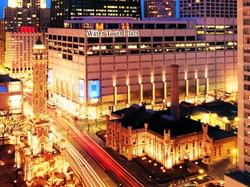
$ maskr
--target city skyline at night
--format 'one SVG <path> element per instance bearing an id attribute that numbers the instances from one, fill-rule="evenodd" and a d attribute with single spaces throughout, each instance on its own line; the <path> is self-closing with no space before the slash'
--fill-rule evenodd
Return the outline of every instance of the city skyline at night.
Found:
<path id="1" fill-rule="evenodd" d="M 0 46 L 0 186 L 20 186 L 111 187 L 160 187 L 164 186 L 225 187 L 250 187 L 250 45 L 250 0 L 0 0 Z"/>

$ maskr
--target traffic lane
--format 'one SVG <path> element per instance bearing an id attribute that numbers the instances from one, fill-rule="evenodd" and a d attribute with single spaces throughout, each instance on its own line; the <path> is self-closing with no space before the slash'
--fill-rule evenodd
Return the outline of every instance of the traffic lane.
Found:
<path id="1" fill-rule="evenodd" d="M 72 133 L 78 136 L 74 136 L 76 141 L 91 155 L 96 162 L 100 164 L 101 167 L 105 170 L 111 170 L 118 179 L 126 186 L 138 187 L 143 186 L 139 181 L 128 172 L 121 166 L 109 155 L 94 141 L 84 132 L 82 133 L 74 126 L 70 126 L 69 128 L 71 133 Z"/>

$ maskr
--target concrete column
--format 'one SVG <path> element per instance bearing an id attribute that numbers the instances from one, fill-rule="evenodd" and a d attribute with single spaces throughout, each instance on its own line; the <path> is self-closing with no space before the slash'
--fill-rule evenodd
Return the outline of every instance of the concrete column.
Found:
<path id="1" fill-rule="evenodd" d="M 185 90 L 186 88 L 185 93 L 185 99 L 187 99 L 189 95 L 189 80 L 186 79 L 185 82 Z"/>
<path id="2" fill-rule="evenodd" d="M 166 104 L 167 101 L 167 82 L 165 81 L 163 82 L 164 94 L 164 100 Z"/>
<path id="3" fill-rule="evenodd" d="M 198 98 L 199 94 L 199 80 L 200 79 L 196 78 L 196 95 Z"/>
<path id="4" fill-rule="evenodd" d="M 170 66 L 171 70 L 171 101 L 170 112 L 171 116 L 172 116 L 178 119 L 180 117 L 180 113 L 179 98 L 179 88 L 178 70 L 179 66 L 175 64 L 174 64 Z"/>
<path id="5" fill-rule="evenodd" d="M 206 85 L 206 99 L 207 99 L 209 92 L 209 78 L 207 78 L 205 79 L 206 83 L 205 82 Z"/>
<path id="6" fill-rule="evenodd" d="M 143 101 L 143 85 L 144 84 L 140 83 L 140 103 L 144 102 Z"/>
<path id="7" fill-rule="evenodd" d="M 156 83 L 152 82 L 152 104 L 155 104 L 155 84 Z"/>
<path id="8" fill-rule="evenodd" d="M 115 86 L 113 87 L 114 91 L 114 106 L 116 109 L 117 103 L 117 86 Z"/>
<path id="9" fill-rule="evenodd" d="M 127 105 L 130 106 L 131 100 L 130 87 L 130 85 L 127 85 Z"/>

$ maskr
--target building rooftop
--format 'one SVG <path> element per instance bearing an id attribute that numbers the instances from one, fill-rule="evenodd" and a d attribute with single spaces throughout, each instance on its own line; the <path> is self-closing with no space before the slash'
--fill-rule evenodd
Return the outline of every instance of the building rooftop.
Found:
<path id="1" fill-rule="evenodd" d="M 200 105 L 196 106 L 192 104 L 186 102 L 182 102 L 181 105 L 181 115 L 184 116 L 189 116 L 198 113 L 202 112 L 207 113 L 212 112 L 210 113 L 215 113 L 219 116 L 222 117 L 226 117 L 231 120 L 237 117 L 237 106 L 231 103 L 222 101 L 213 101 L 215 102 L 204 103 Z"/>
<path id="2" fill-rule="evenodd" d="M 248 186 L 250 185 L 250 175 L 246 173 L 244 173 L 240 171 L 235 171 L 233 172 L 227 173 L 226 176 L 230 176 L 228 177 L 235 179 L 236 181 L 240 181 L 239 182 Z"/>
<path id="3" fill-rule="evenodd" d="M 21 80 L 13 78 L 6 74 L 0 74 L 0 83 L 10 82 L 14 82 L 19 81 Z"/>
<path id="4" fill-rule="evenodd" d="M 170 116 L 170 110 L 162 111 L 158 111 L 148 110 L 143 106 L 141 107 L 137 105 L 134 105 L 129 108 L 126 108 L 112 113 L 119 116 L 116 120 L 121 122 L 122 126 L 126 128 L 130 126 L 134 129 L 144 128 L 144 123 L 148 123 L 148 129 L 160 135 L 164 135 L 164 128 L 166 132 L 170 129 L 171 137 L 176 137 L 185 135 L 190 134 L 197 134 L 202 133 L 202 123 L 198 121 L 195 121 L 189 118 L 183 117 L 177 120 Z M 212 126 L 208 126 L 208 135 L 215 140 L 223 139 L 229 137 L 235 136 L 233 133 L 222 130 Z"/>

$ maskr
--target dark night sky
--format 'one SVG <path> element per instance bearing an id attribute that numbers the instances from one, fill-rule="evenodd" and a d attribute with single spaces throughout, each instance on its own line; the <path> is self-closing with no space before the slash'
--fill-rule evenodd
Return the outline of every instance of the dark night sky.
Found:
<path id="1" fill-rule="evenodd" d="M 4 17 L 3 16 L 3 10 L 6 5 L 7 7 L 7 4 L 8 0 L 0 0 L 0 18 Z M 51 0 L 47 0 L 47 6 L 50 7 L 50 4 Z"/>

